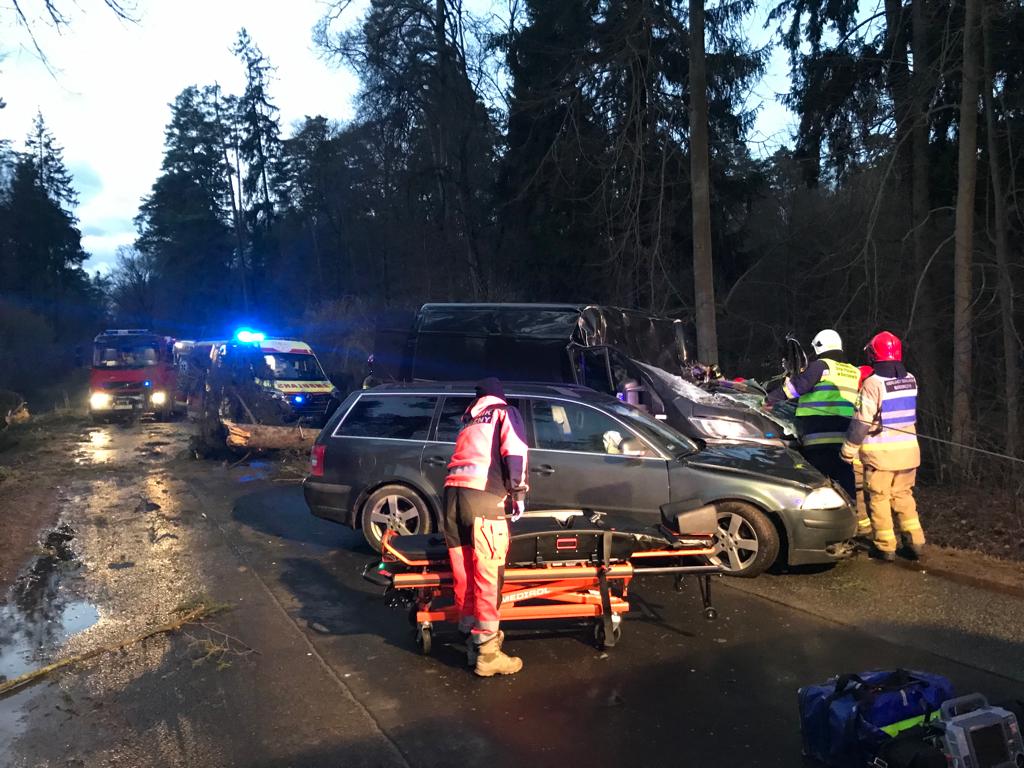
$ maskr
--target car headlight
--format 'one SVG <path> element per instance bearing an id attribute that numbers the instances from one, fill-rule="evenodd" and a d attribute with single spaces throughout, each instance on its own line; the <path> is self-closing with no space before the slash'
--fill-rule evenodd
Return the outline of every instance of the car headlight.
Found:
<path id="1" fill-rule="evenodd" d="M 108 393 L 100 392 L 94 392 L 90 395 L 89 404 L 91 409 L 98 410 L 109 408 L 112 402 L 112 397 Z"/>
<path id="2" fill-rule="evenodd" d="M 691 421 L 699 430 L 712 439 L 735 440 L 762 438 L 763 434 L 751 425 L 744 422 L 732 419 L 716 418 L 692 418 Z"/>
<path id="3" fill-rule="evenodd" d="M 847 502 L 837 491 L 830 487 L 820 487 L 813 490 L 806 496 L 801 505 L 802 509 L 818 510 L 835 509 L 846 506 Z"/>
<path id="4" fill-rule="evenodd" d="M 155 391 L 150 395 L 150 400 L 153 405 L 160 406 L 166 404 L 167 400 L 167 396 L 166 392 L 162 391 Z"/>

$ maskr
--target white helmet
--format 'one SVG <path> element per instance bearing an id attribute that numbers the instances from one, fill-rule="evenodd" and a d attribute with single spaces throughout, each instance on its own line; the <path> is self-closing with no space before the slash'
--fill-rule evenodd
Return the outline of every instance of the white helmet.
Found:
<path id="1" fill-rule="evenodd" d="M 821 355 L 823 352 L 837 350 L 842 352 L 843 348 L 841 337 L 835 330 L 830 329 L 826 329 L 819 332 L 812 340 L 811 345 L 816 355 Z"/>

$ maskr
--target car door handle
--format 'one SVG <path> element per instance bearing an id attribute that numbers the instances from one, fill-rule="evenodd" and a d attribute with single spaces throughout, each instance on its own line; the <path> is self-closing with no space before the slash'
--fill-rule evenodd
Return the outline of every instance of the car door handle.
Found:
<path id="1" fill-rule="evenodd" d="M 555 472 L 555 468 L 550 465 L 545 464 L 534 468 L 530 470 L 532 473 L 547 476 L 552 474 Z"/>
<path id="2" fill-rule="evenodd" d="M 440 467 L 447 466 L 448 462 L 448 459 L 442 456 L 429 456 L 424 461 L 427 465 L 431 466 Z"/>

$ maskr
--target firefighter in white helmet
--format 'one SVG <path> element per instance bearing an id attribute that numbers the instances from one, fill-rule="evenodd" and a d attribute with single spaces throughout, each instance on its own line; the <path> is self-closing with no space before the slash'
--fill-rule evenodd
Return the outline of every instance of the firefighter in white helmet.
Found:
<path id="1" fill-rule="evenodd" d="M 803 455 L 809 462 L 826 476 L 836 481 L 847 493 L 852 501 L 856 494 L 853 468 L 840 457 L 840 450 L 855 409 L 860 375 L 858 368 L 846 361 L 841 337 L 834 329 L 824 329 L 811 340 L 816 357 L 802 372 L 786 378 L 781 387 L 768 394 L 765 402 L 769 406 L 786 399 L 797 399 L 796 426 L 800 435 Z"/>

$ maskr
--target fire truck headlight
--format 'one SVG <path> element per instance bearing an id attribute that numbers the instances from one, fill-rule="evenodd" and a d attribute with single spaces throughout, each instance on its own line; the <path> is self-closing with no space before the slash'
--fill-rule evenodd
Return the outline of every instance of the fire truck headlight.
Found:
<path id="1" fill-rule="evenodd" d="M 167 396 L 166 392 L 162 391 L 156 391 L 151 394 L 150 399 L 152 404 L 156 406 L 161 406 L 167 403 Z"/>
<path id="2" fill-rule="evenodd" d="M 102 392 L 93 392 L 90 396 L 89 403 L 92 410 L 101 410 L 110 408 L 113 400 L 109 394 Z"/>

